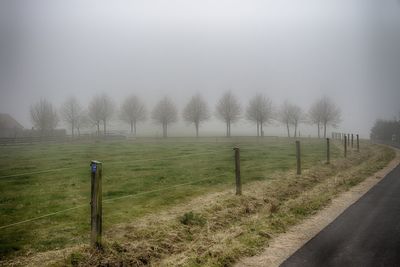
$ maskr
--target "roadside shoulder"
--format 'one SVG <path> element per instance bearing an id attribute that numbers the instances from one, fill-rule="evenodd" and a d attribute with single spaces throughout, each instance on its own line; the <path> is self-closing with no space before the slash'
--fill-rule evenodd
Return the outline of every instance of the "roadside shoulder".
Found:
<path id="1" fill-rule="evenodd" d="M 340 215 L 345 210 L 359 199 L 382 179 L 400 164 L 400 149 L 392 148 L 396 153 L 396 157 L 385 167 L 350 189 L 340 194 L 326 207 L 310 217 L 301 223 L 290 228 L 284 233 L 269 241 L 269 245 L 262 253 L 256 256 L 241 259 L 235 266 L 239 267 L 244 266 L 254 267 L 257 266 L 278 266 L 291 255 L 311 239 Z"/>

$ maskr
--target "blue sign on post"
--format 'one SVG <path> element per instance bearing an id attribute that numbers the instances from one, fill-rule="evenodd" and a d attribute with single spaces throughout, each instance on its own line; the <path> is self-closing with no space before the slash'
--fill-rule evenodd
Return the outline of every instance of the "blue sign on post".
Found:
<path id="1" fill-rule="evenodd" d="M 92 163 L 91 165 L 91 169 L 92 173 L 95 173 L 97 169 L 97 164 L 96 163 Z"/>

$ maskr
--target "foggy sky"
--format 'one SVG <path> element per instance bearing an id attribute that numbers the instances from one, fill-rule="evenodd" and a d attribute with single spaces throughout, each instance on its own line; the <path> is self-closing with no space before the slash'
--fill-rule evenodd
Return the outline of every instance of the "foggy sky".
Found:
<path id="1" fill-rule="evenodd" d="M 239 98 L 244 109 L 253 94 L 265 93 L 277 107 L 286 99 L 301 106 L 306 112 L 312 102 L 324 95 L 331 96 L 342 110 L 342 122 L 339 129 L 346 132 L 353 131 L 368 136 L 370 128 L 377 118 L 392 118 L 400 112 L 400 4 L 394 0 L 249 0 L 212 0 L 60 1 L 7 1 L 0 2 L 0 113 L 10 113 L 27 128 L 31 127 L 29 116 L 29 106 L 43 97 L 58 106 L 69 96 L 77 96 L 85 107 L 94 94 L 106 92 L 120 105 L 126 95 L 133 93 L 143 99 L 149 111 L 165 95 L 170 96 L 181 110 L 192 94 L 200 93 L 206 98 L 213 112 L 217 99 L 229 89 Z M 224 125 L 213 117 L 200 131 L 210 134 L 224 134 Z M 243 120 L 232 128 L 232 134 L 254 134 L 253 125 Z M 190 134 L 194 131 L 181 120 L 170 128 L 172 134 Z M 266 128 L 266 134 L 285 134 L 285 129 L 276 123 Z M 161 130 L 149 120 L 139 133 L 150 133 Z M 302 134 L 315 134 L 315 129 L 301 125 Z"/>

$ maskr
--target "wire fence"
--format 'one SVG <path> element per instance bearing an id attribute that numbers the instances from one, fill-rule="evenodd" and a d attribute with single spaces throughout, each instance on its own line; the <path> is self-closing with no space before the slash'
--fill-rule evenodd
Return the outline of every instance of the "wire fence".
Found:
<path id="1" fill-rule="evenodd" d="M 172 165 L 171 160 L 182 159 L 186 159 L 195 158 L 181 164 L 180 167 L 184 177 L 185 173 L 189 172 L 199 179 L 195 179 L 188 181 L 183 181 L 179 183 L 165 186 L 159 188 L 132 193 L 127 193 L 119 196 L 109 197 L 102 200 L 102 203 L 106 205 L 121 200 L 134 198 L 154 193 L 163 192 L 173 189 L 194 185 L 207 181 L 211 181 L 225 183 L 229 177 L 231 183 L 235 183 L 234 154 L 232 147 L 228 148 L 224 148 L 198 153 L 192 153 L 180 155 L 168 155 L 163 157 L 149 158 L 129 158 L 129 162 L 104 162 L 104 166 L 109 170 L 122 165 L 130 167 L 129 164 L 140 164 L 152 162 L 166 162 L 166 168 L 170 167 L 174 169 L 175 165 Z M 0 230 L 11 228 L 15 226 L 21 225 L 62 214 L 76 210 L 90 207 L 90 200 L 85 204 L 81 204 L 71 207 L 54 211 L 38 216 L 33 216 L 27 219 L 9 223 L 0 226 Z M 60 172 L 68 170 L 87 170 L 88 178 L 90 171 L 88 167 L 66 167 L 8 175 L 0 176 L 0 181 L 23 176 L 28 176 Z M 256 155 L 267 151 L 257 144 L 253 147 L 245 147 L 241 148 L 245 159 L 243 164 L 246 164 L 248 154 L 252 153 Z M 215 169 L 216 174 L 221 171 L 222 175 L 214 174 L 205 178 L 201 177 L 203 175 L 202 170 L 207 169 Z M 115 181 L 113 176 L 118 176 L 117 172 L 104 176 L 104 179 L 111 184 Z M 253 167 L 252 171 L 258 173 L 266 170 L 261 166 L 247 165 Z M 288 143 L 285 152 L 289 152 L 294 154 L 294 151 L 290 152 L 292 148 L 292 143 Z M 258 160 L 261 162 L 266 162 L 261 155 Z M 207 166 L 201 165 L 202 160 L 207 164 Z M 84 184 L 88 187 L 89 178 Z M 217 180 L 223 176 L 225 180 Z M 223 162 L 218 166 L 218 160 Z M 121 188 L 126 187 L 122 183 Z M 225 170 L 230 167 L 229 171 Z"/>
<path id="2" fill-rule="evenodd" d="M 209 177 L 203 179 L 187 182 L 152 190 L 142 192 L 104 199 L 102 203 L 109 203 L 117 200 L 136 197 L 152 193 L 160 192 L 171 189 L 195 184 L 206 181 L 211 180 L 216 178 L 214 177 Z M 199 153 L 194 153 L 182 155 L 172 156 L 165 158 L 150 158 L 144 159 L 134 160 L 134 163 L 137 164 L 148 162 L 154 162 L 167 161 L 178 159 L 188 158 L 202 156 L 210 156 L 215 155 L 222 152 L 232 151 L 232 149 L 221 149 L 221 150 L 209 152 Z M 65 209 L 45 214 L 40 216 L 34 217 L 24 220 L 1 226 L 0 225 L 0 229 L 3 229 L 34 221 L 53 216 L 85 207 L 89 207 L 89 203 Z M 82 168 L 72 167 L 67 167 L 63 168 L 58 168 L 40 171 L 29 172 L 11 175 L 1 176 L 0 179 L 13 178 L 24 176 L 34 175 L 69 170 L 77 170 Z M 126 165 L 126 162 L 110 162 L 112 163 L 107 163 L 108 167 L 112 166 L 113 167 L 121 165 Z M 111 179 L 113 178 L 107 177 L 103 177 L 106 179 Z"/>
<path id="3" fill-rule="evenodd" d="M 226 150 L 221 150 L 212 152 L 198 153 L 190 154 L 175 156 L 164 158 L 158 158 L 138 159 L 134 159 L 130 160 L 136 163 L 142 163 L 152 161 L 158 161 L 176 159 L 188 158 L 190 157 L 197 156 L 212 155 L 220 152 L 232 150 L 233 149 L 224 149 Z M 68 170 L 74 170 L 81 169 L 81 167 L 64 167 L 60 168 L 56 168 L 47 170 L 28 172 L 16 174 L 1 176 L 0 175 L 0 180 L 10 178 L 15 178 L 17 177 L 33 175 L 46 173 L 63 171 Z M 112 166 L 127 165 L 127 162 L 109 162 L 108 164 Z"/>
<path id="4" fill-rule="evenodd" d="M 122 199 L 131 198 L 153 193 L 160 192 L 171 189 L 181 187 L 198 183 L 205 181 L 215 179 L 213 178 L 206 178 L 204 179 L 198 180 L 190 182 L 184 183 L 179 184 L 154 190 L 125 195 L 123 196 L 105 199 L 101 202 L 105 203 L 109 203 L 113 201 Z M 43 215 L 20 221 L 6 225 L 0 226 L 0 229 L 4 229 L 9 227 L 18 225 L 38 220 L 48 217 L 58 215 L 58 214 L 74 210 L 85 207 L 89 207 L 90 203 L 82 205 L 81 205 L 61 210 Z"/>

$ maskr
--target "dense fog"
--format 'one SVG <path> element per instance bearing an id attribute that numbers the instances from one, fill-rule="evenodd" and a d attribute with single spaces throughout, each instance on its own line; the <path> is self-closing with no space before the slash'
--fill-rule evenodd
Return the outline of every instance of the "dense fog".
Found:
<path id="1" fill-rule="evenodd" d="M 376 119 L 400 116 L 400 52 L 400 4 L 394 0 L 375 1 L 371 0 L 293 0 L 243 1 L 233 0 L 111 1 L 13 1 L 0 2 L 0 113 L 8 113 L 28 129 L 32 127 L 29 112 L 31 105 L 44 98 L 59 108 L 68 97 L 75 96 L 85 108 L 95 95 L 105 93 L 110 96 L 118 108 L 126 97 L 133 94 L 141 98 L 150 114 L 158 101 L 167 95 L 178 107 L 178 121 L 169 128 L 171 135 L 194 135 L 194 128 L 182 120 L 182 111 L 192 96 L 199 93 L 209 105 L 211 118 L 202 125 L 201 132 L 205 135 L 224 135 L 225 124 L 215 117 L 216 104 L 225 92 L 230 91 L 236 96 L 242 107 L 241 120 L 232 125 L 232 135 L 254 135 L 256 126 L 245 118 L 244 113 L 250 99 L 258 93 L 268 96 L 276 110 L 287 100 L 308 112 L 313 102 L 324 96 L 330 97 L 341 110 L 341 121 L 336 131 L 357 132 L 367 137 Z M 138 135 L 160 136 L 162 129 L 148 115 L 148 120 L 140 124 Z M 286 135 L 286 128 L 279 122 L 274 120 L 264 127 L 265 135 Z M 122 122 L 116 112 L 108 127 L 112 130 L 129 130 L 129 125 Z M 299 127 L 303 135 L 316 135 L 316 127 L 302 122 Z M 57 128 L 66 127 L 61 120 Z"/>

